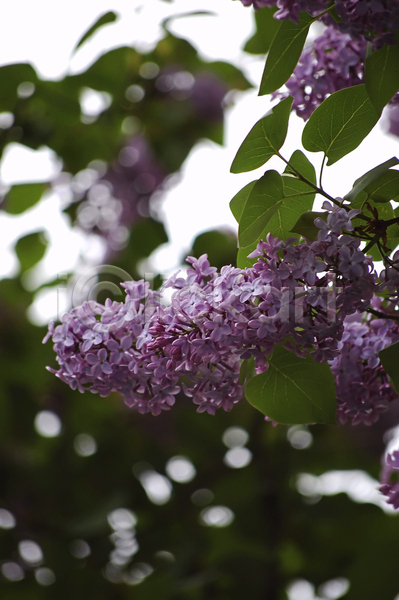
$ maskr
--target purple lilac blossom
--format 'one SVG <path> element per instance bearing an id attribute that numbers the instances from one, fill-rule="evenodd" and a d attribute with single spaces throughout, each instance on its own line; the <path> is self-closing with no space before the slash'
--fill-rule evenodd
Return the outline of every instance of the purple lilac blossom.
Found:
<path id="1" fill-rule="evenodd" d="M 296 111 L 297 115 L 306 120 L 325 98 L 336 91 L 364 83 L 364 61 L 367 42 L 363 39 L 353 40 L 349 34 L 341 33 L 333 25 L 325 29 L 321 36 L 315 39 L 312 45 L 304 49 L 293 73 L 286 84 L 287 92 L 277 91 L 272 94 L 272 98 L 277 97 L 283 99 L 290 95 L 294 98 L 292 109 Z M 397 93 L 389 103 L 395 106 L 399 101 L 399 93 Z"/>
<path id="2" fill-rule="evenodd" d="M 389 300 L 394 304 L 392 305 L 397 306 L 399 302 L 399 251 L 396 251 L 393 255 L 388 265 L 381 271 L 380 276 L 380 280 L 381 282 L 380 287 L 381 291 L 387 293 Z"/>
<path id="3" fill-rule="evenodd" d="M 388 120 L 388 132 L 391 134 L 399 137 L 399 94 L 396 94 L 389 108 L 388 115 L 387 114 Z"/>
<path id="4" fill-rule="evenodd" d="M 399 0 L 335 0 L 335 6 L 336 12 L 343 22 L 335 25 L 344 33 L 349 33 L 353 39 L 365 39 L 372 42 L 376 50 L 385 43 L 392 45 L 396 43 L 395 37 L 395 33 L 399 28 Z"/>
<path id="5" fill-rule="evenodd" d="M 327 222 L 321 219 L 319 240 L 300 242 L 295 238 L 282 241 L 269 234 L 250 256 L 258 258 L 253 267 L 244 269 L 226 266 L 218 273 L 204 255 L 198 259 L 187 257 L 190 265 L 185 278 L 177 273 L 166 282 L 165 288 L 172 288 L 173 292 L 170 305 L 163 304 L 159 293 L 151 291 L 143 281 L 123 283 L 127 295 L 124 303 L 106 301 L 105 306 L 90 301 L 64 315 L 59 326 L 51 325 L 46 340 L 52 337 L 60 369 L 49 369 L 74 389 L 87 390 L 106 396 L 115 391 L 120 393 L 128 406 L 156 415 L 172 406 L 179 390 L 192 399 L 198 411 L 213 414 L 218 407 L 228 411 L 243 397 L 243 388 L 238 379 L 242 360 L 254 357 L 256 373 L 267 370 L 267 356 L 272 354 L 275 344 L 283 344 L 299 356 L 305 356 L 309 349 L 315 361 L 324 362 L 333 360 L 340 352 L 339 341 L 344 331 L 344 321 L 347 316 L 368 307 L 376 288 L 376 277 L 372 270 L 372 260 L 359 250 L 359 242 L 342 231 L 352 229 L 351 219 L 359 213 L 355 210 L 349 212 L 325 202 L 323 207 L 328 213 Z"/>
<path id="6" fill-rule="evenodd" d="M 325 24 L 334 26 L 342 32 L 350 35 L 352 39 L 371 41 L 376 49 L 385 44 L 396 44 L 395 33 L 399 28 L 399 0 L 335 0 L 334 7 L 342 22 L 336 22 L 330 15 L 326 15 L 321 18 Z M 298 22 L 300 12 L 307 11 L 311 16 L 315 16 L 333 4 L 330 0 L 241 0 L 245 7 L 253 5 L 256 11 L 265 6 L 272 7 L 277 6 L 278 9 L 274 15 L 275 19 L 291 19 L 294 23 Z"/>
<path id="7" fill-rule="evenodd" d="M 335 379 L 338 406 L 337 411 L 338 420 L 342 423 L 349 421 L 353 425 L 360 423 L 371 425 L 378 420 L 380 414 L 389 408 L 389 403 L 397 399 L 397 395 L 390 383 L 387 375 L 379 361 L 378 354 L 381 350 L 399 340 L 399 324 L 393 320 L 380 318 L 363 320 L 359 313 L 346 319 L 344 323 L 344 332 L 338 344 L 339 354 L 330 363 Z M 378 303 L 380 299 L 374 298 L 373 304 Z"/>
<path id="8" fill-rule="evenodd" d="M 302 118 L 307 119 L 326 97 L 336 91 L 344 88 L 363 83 L 364 67 L 364 60 L 366 45 L 365 40 L 355 41 L 347 34 L 342 34 L 333 27 L 328 27 L 309 47 L 304 50 L 294 71 L 286 84 L 288 92 L 275 92 L 272 97 L 286 98 L 290 94 L 294 99 L 292 109 Z"/>
<path id="9" fill-rule="evenodd" d="M 381 486 L 379 489 L 387 498 L 387 503 L 393 505 L 394 509 L 399 509 L 399 482 L 398 478 L 399 470 L 399 451 L 396 450 L 384 457 L 383 469 L 380 476 Z"/>
<path id="10" fill-rule="evenodd" d="M 327 8 L 331 2 L 330 0 L 241 0 L 244 6 L 248 6 L 253 5 L 254 9 L 258 10 L 263 7 L 272 7 L 277 6 L 278 9 L 274 15 L 275 18 L 281 20 L 288 18 L 297 23 L 301 12 L 306 11 L 313 16 L 315 16 Z"/>

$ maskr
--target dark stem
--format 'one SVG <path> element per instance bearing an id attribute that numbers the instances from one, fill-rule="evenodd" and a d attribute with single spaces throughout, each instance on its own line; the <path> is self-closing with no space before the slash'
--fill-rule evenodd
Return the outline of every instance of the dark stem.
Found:
<path id="1" fill-rule="evenodd" d="M 381 318 L 395 320 L 395 321 L 399 321 L 399 314 L 398 316 L 384 313 L 380 311 L 370 308 L 369 308 L 365 310 L 367 312 Z"/>

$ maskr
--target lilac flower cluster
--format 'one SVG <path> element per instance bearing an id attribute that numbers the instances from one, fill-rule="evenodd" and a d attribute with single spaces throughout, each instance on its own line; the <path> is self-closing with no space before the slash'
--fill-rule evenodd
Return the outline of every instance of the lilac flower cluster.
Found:
<path id="1" fill-rule="evenodd" d="M 384 43 L 392 45 L 396 43 L 395 37 L 395 33 L 399 28 L 399 0 L 336 0 L 335 3 L 336 12 L 343 22 L 337 24 L 341 32 L 350 34 L 353 39 L 365 39 L 372 42 L 375 48 L 381 47 Z"/>
<path id="2" fill-rule="evenodd" d="M 399 94 L 397 93 L 394 98 L 389 109 L 387 117 L 387 129 L 390 134 L 394 135 L 399 137 Z"/>
<path id="3" fill-rule="evenodd" d="M 328 25 L 332 25 L 337 28 L 343 33 L 347 33 L 354 39 L 371 41 L 376 49 L 385 44 L 396 44 L 395 33 L 399 28 L 399 0 L 335 0 L 334 7 L 338 16 L 343 21 L 338 23 L 329 15 L 322 16 L 322 20 Z M 274 15 L 275 19 L 289 19 L 297 23 L 301 12 L 306 11 L 312 16 L 318 15 L 333 4 L 330 0 L 241 0 L 245 7 L 253 5 L 256 11 L 265 6 L 270 7 L 277 6 L 278 9 Z"/>
<path id="4" fill-rule="evenodd" d="M 317 37 L 312 45 L 304 49 L 293 73 L 286 84 L 288 92 L 278 91 L 272 94 L 272 98 L 277 97 L 283 99 L 290 95 L 294 98 L 292 109 L 301 117 L 306 120 L 323 101 L 328 96 L 338 90 L 364 83 L 364 62 L 367 42 L 364 38 L 354 39 L 348 34 L 339 32 L 333 25 L 325 29 L 321 36 Z M 389 103 L 395 106 L 399 101 L 399 92 Z"/>
<path id="5" fill-rule="evenodd" d="M 380 480 L 382 484 L 379 489 L 387 498 L 387 503 L 393 505 L 394 509 L 399 509 L 399 481 L 398 477 L 399 471 L 399 451 L 397 450 L 387 455 L 384 461 L 383 468 L 380 476 Z M 393 480 L 393 476 L 396 476 L 396 480 Z"/>
<path id="6" fill-rule="evenodd" d="M 241 0 L 244 6 L 248 6 L 253 5 L 254 9 L 258 10 L 263 7 L 272 7 L 277 6 L 278 9 L 274 15 L 275 18 L 281 20 L 288 18 L 295 22 L 298 22 L 300 13 L 306 11 L 313 16 L 315 16 L 323 11 L 331 4 L 331 0 Z"/>
<path id="7" fill-rule="evenodd" d="M 335 379 L 337 398 L 337 416 L 341 423 L 350 421 L 353 426 L 359 423 L 371 425 L 378 420 L 380 414 L 388 409 L 390 402 L 398 398 L 390 383 L 387 375 L 379 361 L 378 353 L 385 348 L 399 339 L 399 327 L 397 323 L 389 319 L 380 318 L 363 321 L 361 315 L 357 314 L 347 318 L 344 323 L 344 332 L 338 345 L 339 353 L 330 363 Z"/>
<path id="8" fill-rule="evenodd" d="M 290 94 L 294 99 L 292 108 L 302 118 L 307 119 L 326 97 L 336 91 L 341 89 L 363 83 L 364 67 L 364 59 L 366 47 L 366 40 L 354 41 L 349 34 L 343 34 L 331 26 L 326 28 L 322 35 L 315 39 L 312 45 L 304 50 L 292 75 L 286 84 L 289 93 L 279 92 L 274 93 L 272 97 L 286 98 Z"/>
<path id="9" fill-rule="evenodd" d="M 396 306 L 399 304 L 399 251 L 396 251 L 393 255 L 392 259 L 389 262 L 381 272 L 380 274 L 381 286 L 381 291 L 387 292 L 389 300 Z"/>
<path id="10" fill-rule="evenodd" d="M 226 266 L 218 274 L 204 255 L 199 259 L 188 257 L 190 265 L 185 278 L 176 273 L 164 285 L 174 290 L 169 307 L 161 302 L 160 293 L 152 292 L 144 281 L 123 283 L 127 296 L 123 303 L 107 301 L 105 306 L 90 301 L 64 315 L 60 326 L 51 326 L 45 341 L 52 337 L 60 369 L 49 369 L 74 389 L 87 390 L 106 396 L 113 391 L 120 392 L 127 404 L 143 413 L 150 412 L 157 414 L 173 405 L 176 395 L 180 390 L 198 405 L 198 411 L 213 414 L 218 407 L 229 411 L 244 393 L 238 380 L 242 360 L 254 357 L 256 373 L 267 369 L 267 356 L 272 354 L 275 344 L 285 343 L 286 347 L 303 357 L 309 349 L 317 362 L 332 360 L 339 352 L 338 342 L 344 330 L 346 316 L 369 307 L 376 285 L 371 259 L 359 250 L 359 242 L 343 232 L 353 230 L 351 219 L 359 213 L 323 203 L 328 213 L 327 221 L 318 218 L 315 223 L 320 227 L 319 240 L 297 243 L 297 238 L 281 241 L 269 234 L 266 241 L 261 241 L 250 256 L 258 258 L 253 267 L 244 269 Z"/>

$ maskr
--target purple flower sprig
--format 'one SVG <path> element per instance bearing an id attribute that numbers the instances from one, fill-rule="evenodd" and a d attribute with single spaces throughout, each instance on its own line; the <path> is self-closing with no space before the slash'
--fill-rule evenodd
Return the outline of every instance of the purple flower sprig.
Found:
<path id="1" fill-rule="evenodd" d="M 60 369 L 49 369 L 74 389 L 86 390 L 106 396 L 115 391 L 123 396 L 127 405 L 143 413 L 150 412 L 155 415 L 171 408 L 180 390 L 198 406 L 197 411 L 213 414 L 219 407 L 229 411 L 243 396 L 243 387 L 238 380 L 242 361 L 253 357 L 257 374 L 267 369 L 267 357 L 273 353 L 275 344 L 284 344 L 302 357 L 310 350 L 317 362 L 332 361 L 340 351 L 339 342 L 344 331 L 344 321 L 347 316 L 368 307 L 376 289 L 376 280 L 371 259 L 359 249 L 359 241 L 344 233 L 352 228 L 351 219 L 358 214 L 325 202 L 323 206 L 328 213 L 327 221 L 315 222 L 320 228 L 318 240 L 300 242 L 295 238 L 282 241 L 269 234 L 251 255 L 257 259 L 253 267 L 244 269 L 225 265 L 219 274 L 204 255 L 197 259 L 189 256 L 190 266 L 185 277 L 175 273 L 163 287 L 173 289 L 171 304 L 162 303 L 161 293 L 152 291 L 144 281 L 125 283 L 126 297 L 124 302 L 106 301 L 105 306 L 92 301 L 75 308 L 63 316 L 61 324 L 56 327 L 51 324 L 45 340 L 52 338 Z"/>
<path id="2" fill-rule="evenodd" d="M 380 362 L 378 355 L 381 350 L 399 340 L 399 324 L 388 317 L 362 321 L 362 316 L 358 314 L 347 318 L 344 323 L 344 332 L 338 345 L 339 353 L 330 363 L 335 379 L 338 406 L 337 411 L 338 420 L 342 423 L 351 422 L 353 426 L 359 423 L 371 425 L 377 421 L 381 413 L 387 411 L 391 402 L 399 397 L 391 385 L 387 375 Z"/>
<path id="3" fill-rule="evenodd" d="M 320 17 L 327 25 L 331 25 L 344 34 L 349 34 L 353 40 L 368 41 L 372 42 L 376 50 L 384 44 L 396 44 L 395 33 L 399 28 L 399 0 L 337 0 L 333 3 L 329 0 L 241 0 L 244 6 L 252 6 L 257 10 L 263 7 L 277 7 L 274 17 L 280 20 L 289 19 L 298 24 L 300 13 L 305 11 L 314 18 L 333 6 L 342 22 L 337 22 L 328 14 Z"/>

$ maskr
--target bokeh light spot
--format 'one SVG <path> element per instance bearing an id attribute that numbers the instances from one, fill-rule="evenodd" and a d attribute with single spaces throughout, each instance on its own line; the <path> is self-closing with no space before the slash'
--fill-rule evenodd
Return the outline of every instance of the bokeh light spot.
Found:
<path id="1" fill-rule="evenodd" d="M 79 559 L 83 559 L 87 557 L 91 554 L 91 549 L 88 543 L 85 540 L 77 539 L 72 541 L 69 547 L 71 553 L 75 558 Z"/>
<path id="2" fill-rule="evenodd" d="M 31 82 L 23 82 L 18 86 L 17 90 L 17 94 L 19 98 L 28 98 L 34 94 L 35 90 L 35 85 Z"/>
<path id="3" fill-rule="evenodd" d="M 129 585 L 136 585 L 142 583 L 142 581 L 152 573 L 154 569 L 153 570 L 152 566 L 146 563 L 138 563 L 132 567 L 132 568 L 128 573 L 124 574 L 123 581 Z"/>
<path id="4" fill-rule="evenodd" d="M 350 585 L 348 578 L 340 577 L 327 581 L 318 587 L 318 592 L 323 598 L 327 598 L 329 600 L 336 600 L 342 597 L 348 592 Z"/>
<path id="5" fill-rule="evenodd" d="M 234 519 L 235 515 L 231 509 L 225 506 L 214 506 L 203 509 L 200 514 L 200 520 L 201 524 L 211 527 L 226 527 L 230 525 Z"/>
<path id="6" fill-rule="evenodd" d="M 24 571 L 18 563 L 9 561 L 10 562 L 4 562 L 1 567 L 1 572 L 4 577 L 10 581 L 21 581 L 24 577 Z"/>
<path id="7" fill-rule="evenodd" d="M 245 445 L 248 441 L 249 435 L 247 431 L 240 427 L 231 427 L 226 429 L 222 437 L 222 441 L 228 448 L 241 447 Z"/>
<path id="8" fill-rule="evenodd" d="M 13 125 L 14 121 L 14 115 L 10 112 L 1 112 L 0 115 L 0 129 L 8 129 Z"/>
<path id="9" fill-rule="evenodd" d="M 187 483 L 193 480 L 196 474 L 196 470 L 193 464 L 186 458 L 182 456 L 175 456 L 168 461 L 166 465 L 166 472 L 169 477 L 173 480 L 180 483 Z"/>
<path id="10" fill-rule="evenodd" d="M 128 509 L 124 508 L 118 508 L 111 512 L 108 516 L 108 522 L 112 529 L 117 530 L 125 530 L 133 528 L 137 523 L 137 517 L 133 512 Z"/>
<path id="11" fill-rule="evenodd" d="M 79 456 L 86 457 L 90 456 L 96 453 L 97 449 L 97 444 L 95 440 L 91 435 L 84 433 L 77 435 L 74 440 L 74 448 L 76 452 Z"/>
<path id="12" fill-rule="evenodd" d="M 287 592 L 289 600 L 314 600 L 314 587 L 309 581 L 300 579 L 293 582 L 288 586 Z"/>
<path id="13" fill-rule="evenodd" d="M 234 447 L 227 451 L 224 457 L 224 462 L 228 467 L 235 468 L 242 468 L 246 466 L 251 462 L 252 458 L 252 452 L 248 449 L 244 447 Z"/>
<path id="14" fill-rule="evenodd" d="M 36 580 L 40 585 L 45 586 L 49 586 L 56 582 L 56 578 L 54 573 L 51 569 L 44 567 L 40 568 L 35 570 L 35 576 Z"/>
<path id="15" fill-rule="evenodd" d="M 21 557 L 25 562 L 32 565 L 36 565 L 42 562 L 43 558 L 43 553 L 40 547 L 36 542 L 29 540 L 22 540 L 18 545 L 18 550 Z"/>
<path id="16" fill-rule="evenodd" d="M 311 433 L 307 429 L 302 426 L 293 426 L 288 429 L 287 434 L 287 438 L 292 447 L 296 449 L 306 449 L 311 445 L 313 441 L 313 437 Z"/>
<path id="17" fill-rule="evenodd" d="M 155 78 L 158 74 L 160 70 L 159 66 L 156 63 L 152 62 L 146 62 L 141 65 L 139 72 L 140 76 L 144 78 L 145 79 L 151 79 Z"/>
<path id="18" fill-rule="evenodd" d="M 5 509 L 0 508 L 0 528 L 5 529 L 10 529 L 14 528 L 16 524 L 16 520 L 13 514 L 9 511 Z"/>
<path id="19" fill-rule="evenodd" d="M 141 101 L 144 97 L 145 96 L 145 92 L 143 88 L 141 86 L 137 85 L 131 85 L 126 89 L 125 96 L 127 100 L 133 103 L 137 103 Z"/>
<path id="20" fill-rule="evenodd" d="M 213 501 L 214 497 L 214 495 L 212 491 L 208 489 L 204 488 L 203 488 L 196 490 L 191 496 L 191 500 L 195 505 L 200 506 L 205 506 L 209 504 Z"/>
<path id="21" fill-rule="evenodd" d="M 58 436 L 61 432 L 62 428 L 62 424 L 60 418 L 52 411 L 45 410 L 38 413 L 35 418 L 34 422 L 34 426 L 38 434 L 44 437 L 50 438 Z"/>
<path id="22" fill-rule="evenodd" d="M 102 112 L 111 106 L 112 101 L 112 97 L 109 93 L 105 92 L 101 92 L 94 90 L 90 88 L 84 87 L 81 91 L 80 98 L 80 102 L 82 114 L 87 117 L 95 117 L 99 116 Z"/>

